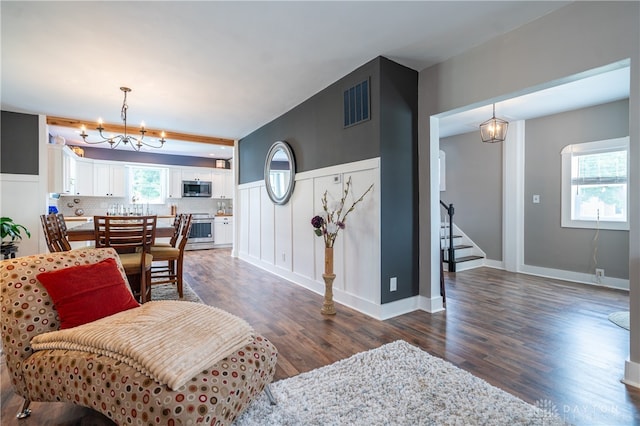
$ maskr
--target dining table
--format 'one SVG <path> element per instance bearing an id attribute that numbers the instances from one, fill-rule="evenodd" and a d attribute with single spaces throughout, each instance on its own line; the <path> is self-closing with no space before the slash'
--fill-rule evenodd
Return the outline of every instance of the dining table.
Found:
<path id="1" fill-rule="evenodd" d="M 67 237 L 69 241 L 95 241 L 94 223 L 93 221 L 89 221 L 80 225 L 67 229 Z M 172 225 L 166 224 L 168 225 L 162 225 L 156 226 L 156 238 L 172 237 L 175 229 Z"/>

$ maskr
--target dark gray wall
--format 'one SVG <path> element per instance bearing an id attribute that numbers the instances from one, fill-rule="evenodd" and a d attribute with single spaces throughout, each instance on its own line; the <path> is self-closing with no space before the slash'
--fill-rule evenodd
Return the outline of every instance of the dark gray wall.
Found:
<path id="1" fill-rule="evenodd" d="M 525 222 L 524 237 L 525 245 L 524 256 L 525 264 L 550 268 L 593 274 L 595 267 L 593 259 L 595 245 L 594 240 L 596 229 L 561 228 L 561 150 L 565 145 L 629 136 L 629 100 L 624 100 L 527 121 L 525 128 Z M 629 231 L 600 230 L 597 239 L 597 267 L 605 269 L 606 276 L 624 279 L 629 279 Z M 531 204 L 533 194 L 540 194 L 540 204 Z"/>
<path id="2" fill-rule="evenodd" d="M 418 186 L 417 173 L 417 131 L 418 75 L 416 71 L 399 65 L 385 58 L 380 58 L 380 107 L 381 207 L 381 291 L 381 299 L 383 303 L 417 295 L 419 291 L 418 280 L 418 226 L 417 203 Z M 397 277 L 398 287 L 397 292 L 389 292 L 389 282 L 391 277 Z"/>
<path id="3" fill-rule="evenodd" d="M 378 157 L 380 153 L 380 116 L 379 111 L 380 57 L 362 66 L 347 76 L 318 93 L 293 109 L 240 140 L 238 164 L 240 184 L 263 180 L 264 163 L 268 150 L 273 143 L 280 140 L 286 141 L 291 147 L 296 161 L 296 172 L 302 172 L 329 166 Z M 343 128 L 343 90 L 369 77 L 371 78 L 371 120 L 347 128 Z"/>
<path id="4" fill-rule="evenodd" d="M 377 57 L 278 118 L 239 141 L 239 180 L 240 184 L 263 180 L 264 161 L 268 150 L 273 142 L 283 140 L 290 144 L 296 160 L 297 173 L 377 157 L 381 158 L 381 297 L 383 304 L 418 294 L 417 277 L 418 273 L 417 208 L 417 93 L 418 73 L 382 57 Z M 343 129 L 343 90 L 370 77 L 371 95 L 371 120 Z M 389 293 L 389 280 L 397 276 L 398 290 Z"/>
<path id="5" fill-rule="evenodd" d="M 27 114 L 5 111 L 1 111 L 0 132 L 0 173 L 16 174 L 39 175 L 39 129 L 38 116 Z"/>
<path id="6" fill-rule="evenodd" d="M 491 144 L 483 143 L 480 138 L 479 131 L 467 133 L 440 139 L 440 149 L 446 153 L 446 191 L 440 191 L 440 199 L 447 204 L 453 204 L 455 209 L 453 222 L 486 253 L 488 259 L 502 261 L 502 194 L 503 190 L 502 157 L 502 143 Z"/>
<path id="7" fill-rule="evenodd" d="M 169 165 L 203 167 L 214 168 L 216 159 L 212 158 L 161 154 L 162 149 L 158 149 L 158 153 L 143 151 L 137 152 L 132 149 L 128 150 L 118 150 L 81 146 L 85 152 L 85 157 L 93 159 L 117 161 L 131 163 L 143 163 Z"/>

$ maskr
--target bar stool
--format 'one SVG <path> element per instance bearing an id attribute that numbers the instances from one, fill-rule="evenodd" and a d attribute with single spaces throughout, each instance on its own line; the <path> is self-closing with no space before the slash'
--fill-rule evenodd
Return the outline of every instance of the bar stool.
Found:
<path id="1" fill-rule="evenodd" d="M 62 252 L 71 250 L 71 246 L 67 237 L 67 229 L 63 214 L 50 213 L 52 214 L 40 216 L 45 236 L 47 246 L 50 252 Z"/>
<path id="2" fill-rule="evenodd" d="M 179 222 L 179 234 L 173 242 L 173 245 L 152 245 L 150 251 L 153 257 L 153 262 L 167 262 L 162 265 L 152 266 L 151 271 L 151 286 L 158 284 L 163 284 L 167 283 L 176 284 L 179 297 L 183 299 L 183 263 L 184 253 L 191 227 L 192 219 L 192 214 L 181 214 Z"/>
<path id="3" fill-rule="evenodd" d="M 150 247 L 155 239 L 157 216 L 94 216 L 94 227 L 96 248 L 113 247 L 118 253 L 134 295 L 139 299 L 140 303 L 144 303 L 150 299 L 151 279 L 151 268 L 153 257 L 150 253 Z"/>

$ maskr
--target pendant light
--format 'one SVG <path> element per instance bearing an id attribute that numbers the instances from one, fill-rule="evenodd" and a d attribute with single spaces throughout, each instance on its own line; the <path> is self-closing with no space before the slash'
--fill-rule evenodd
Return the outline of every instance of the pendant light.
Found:
<path id="1" fill-rule="evenodd" d="M 489 143 L 503 142 L 506 138 L 507 131 L 509 122 L 495 117 L 495 104 L 493 104 L 493 114 L 492 118 L 480 124 L 480 130 L 482 142 Z"/>

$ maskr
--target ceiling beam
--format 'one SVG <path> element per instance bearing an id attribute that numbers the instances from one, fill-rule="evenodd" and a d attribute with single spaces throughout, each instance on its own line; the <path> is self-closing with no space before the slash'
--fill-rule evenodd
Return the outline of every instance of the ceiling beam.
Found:
<path id="1" fill-rule="evenodd" d="M 190 142 L 213 144 L 215 145 L 234 146 L 234 140 L 230 139 L 190 134 L 178 132 L 165 131 L 165 139 L 172 140 L 178 140 Z M 47 125 L 76 128 L 80 129 L 83 124 L 88 131 L 97 128 L 97 123 L 95 122 L 63 117 L 47 116 Z M 119 124 L 102 123 L 105 132 L 116 133 L 124 133 L 124 126 Z M 160 139 L 162 131 L 153 129 L 145 128 L 146 131 L 145 136 Z"/>

